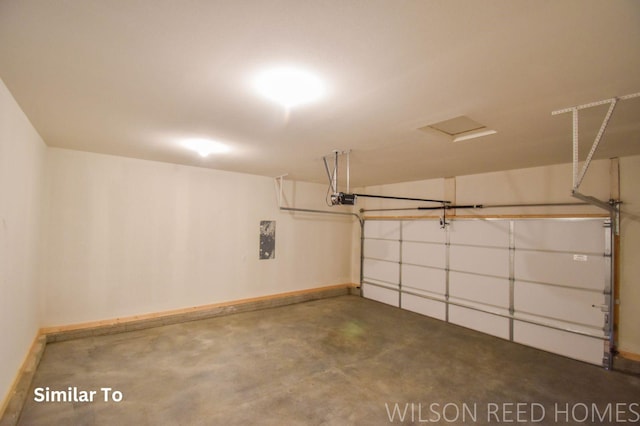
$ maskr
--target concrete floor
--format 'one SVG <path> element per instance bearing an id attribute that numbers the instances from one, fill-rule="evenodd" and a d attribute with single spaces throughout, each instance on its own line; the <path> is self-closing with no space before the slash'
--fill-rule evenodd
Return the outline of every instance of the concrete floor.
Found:
<path id="1" fill-rule="evenodd" d="M 368 425 L 387 424 L 400 423 L 400 414 L 404 414 L 404 424 L 423 424 L 440 419 L 439 424 L 494 424 L 509 421 L 525 423 L 540 420 L 539 424 L 603 424 L 597 416 L 615 419 L 617 402 L 619 419 L 634 420 L 640 407 L 628 404 L 640 402 L 640 379 L 557 356 L 354 296 L 345 296 L 126 333 L 48 344 L 18 424 L 23 425 L 335 425 Z M 34 387 L 67 390 L 68 386 L 97 391 L 94 402 L 34 402 Z M 104 402 L 101 387 L 122 392 L 122 402 Z M 589 410 L 587 422 L 580 422 Z M 400 411 L 393 412 L 396 402 Z"/>

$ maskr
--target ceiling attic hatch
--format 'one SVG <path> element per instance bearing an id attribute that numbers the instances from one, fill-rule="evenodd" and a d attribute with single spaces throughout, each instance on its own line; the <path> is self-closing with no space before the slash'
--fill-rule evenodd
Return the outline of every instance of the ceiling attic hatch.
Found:
<path id="1" fill-rule="evenodd" d="M 451 138 L 452 142 L 458 142 L 498 133 L 494 130 L 490 129 L 486 126 L 473 120 L 466 116 L 459 116 L 454 118 L 446 120 L 419 128 L 423 131 L 436 130 L 446 135 Z"/>

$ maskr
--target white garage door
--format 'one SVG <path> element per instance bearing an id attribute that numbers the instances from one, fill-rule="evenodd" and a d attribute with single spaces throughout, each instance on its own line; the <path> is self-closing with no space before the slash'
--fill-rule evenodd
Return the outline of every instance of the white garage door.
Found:
<path id="1" fill-rule="evenodd" d="M 363 282 L 361 286 L 365 297 L 398 307 L 400 303 L 399 287 L 400 283 L 400 237 L 401 223 L 397 221 L 365 221 L 362 264 Z"/>
<path id="2" fill-rule="evenodd" d="M 364 223 L 362 296 L 368 298 L 503 338 L 598 365 L 610 366 L 609 340 L 612 320 L 609 316 L 611 288 L 611 238 L 609 221 L 605 219 L 516 219 L 454 220 L 444 230 L 436 220 L 368 220 Z"/>

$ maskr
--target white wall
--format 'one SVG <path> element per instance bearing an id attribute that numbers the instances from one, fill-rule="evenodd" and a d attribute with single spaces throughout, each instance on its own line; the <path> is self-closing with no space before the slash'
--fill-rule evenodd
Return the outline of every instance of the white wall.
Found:
<path id="1" fill-rule="evenodd" d="M 619 335 L 620 342 L 619 349 L 623 351 L 640 354 L 640 219 L 640 156 L 620 158 L 620 195 L 623 202 L 621 207 L 620 264 L 620 312 Z"/>
<path id="2" fill-rule="evenodd" d="M 445 179 L 439 178 L 435 179 L 425 180 L 393 184 L 372 186 L 367 187 L 361 190 L 362 193 L 368 194 L 390 196 L 416 198 L 427 198 L 437 200 L 441 200 L 446 198 L 444 188 Z M 419 203 L 414 201 L 392 200 L 373 198 L 360 197 L 357 201 L 357 208 L 374 209 L 413 207 L 419 205 L 433 205 L 428 203 Z M 371 215 L 387 214 L 394 215 L 402 214 L 402 210 L 390 213 L 376 212 L 371 212 Z M 409 212 L 408 214 L 415 214 L 419 212 Z"/>
<path id="3" fill-rule="evenodd" d="M 572 164 L 556 165 L 455 177 L 364 188 L 362 192 L 392 195 L 404 195 L 413 197 L 438 198 L 442 197 L 460 204 L 510 204 L 533 203 L 574 203 L 579 201 L 571 196 L 572 178 Z M 640 156 L 620 158 L 620 195 L 623 202 L 622 209 L 621 231 L 620 286 L 619 350 L 640 354 L 640 258 L 640 192 L 637 187 L 640 180 Z M 607 212 L 594 206 L 563 206 L 559 207 L 529 207 L 470 209 L 458 209 L 456 213 L 460 215 L 541 214 L 602 214 Z M 607 160 L 597 160 L 592 163 L 579 192 L 604 200 L 611 198 L 611 162 Z M 380 202 L 361 198 L 358 202 L 358 208 L 405 207 L 411 204 L 416 207 L 419 203 L 400 203 L 393 201 Z M 377 212 L 364 213 L 369 216 L 416 216 L 439 215 L 439 211 L 432 212 L 414 211 Z M 359 263 L 353 262 L 353 277 L 359 276 Z"/>
<path id="4" fill-rule="evenodd" d="M 48 159 L 48 200 L 46 220 L 47 232 L 43 284 L 44 326 L 53 326 L 142 314 L 350 282 L 351 239 L 339 235 L 350 235 L 354 219 L 279 212 L 272 178 L 60 149 L 50 149 Z M 285 197 L 288 203 L 300 207 L 323 207 L 326 185 L 288 183 Z M 259 220 L 276 220 L 276 259 L 259 261 Z"/>
<path id="5" fill-rule="evenodd" d="M 38 299 L 38 254 L 39 248 L 42 188 L 45 163 L 46 146 L 27 118 L 23 113 L 2 81 L 0 79 L 0 334 L 2 341 L 0 348 L 0 404 L 4 399 L 39 329 Z"/>
<path id="6" fill-rule="evenodd" d="M 456 177 L 456 201 L 460 204 L 488 204 L 561 203 L 577 203 L 582 202 L 571 196 L 572 180 L 572 168 L 571 164 L 556 165 L 504 171 Z M 581 193 L 605 200 L 609 200 L 610 188 L 610 160 L 598 160 L 591 163 L 589 171 L 579 189 Z M 459 210 L 457 214 L 543 214 L 594 213 L 606 214 L 606 211 L 593 206 L 564 206 L 560 207 L 535 207 L 504 209 Z"/>
<path id="7" fill-rule="evenodd" d="M 461 176 L 444 179 L 436 179 L 368 187 L 364 189 L 366 193 L 450 200 L 459 205 L 476 204 L 494 205 L 500 204 L 547 203 L 577 203 L 581 201 L 571 196 L 572 178 L 572 164 L 556 165 Z M 466 209 L 458 209 L 456 213 L 461 215 L 536 214 L 573 213 L 607 213 L 596 207 L 588 206 L 536 207 Z M 592 162 L 587 175 L 580 188 L 580 192 L 605 200 L 609 200 L 610 184 L 610 160 L 597 160 Z M 359 198 L 358 208 L 370 209 L 395 207 L 424 206 L 437 206 L 437 204 Z M 413 210 L 409 211 L 373 212 L 366 214 L 387 216 L 410 215 L 440 215 L 439 211 L 434 212 Z"/>

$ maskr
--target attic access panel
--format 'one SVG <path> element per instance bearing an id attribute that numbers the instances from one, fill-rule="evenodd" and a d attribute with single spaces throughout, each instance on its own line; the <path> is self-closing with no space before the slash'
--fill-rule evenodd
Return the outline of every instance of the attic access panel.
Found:
<path id="1" fill-rule="evenodd" d="M 475 121 L 467 116 L 459 116 L 450 119 L 419 128 L 418 130 L 429 132 L 434 130 L 449 137 L 452 142 L 459 142 L 491 135 L 497 133 L 497 131 L 489 128 L 485 125 Z"/>
<path id="2" fill-rule="evenodd" d="M 478 130 L 485 129 L 486 126 L 473 120 L 466 116 L 460 116 L 429 125 L 421 128 L 421 130 L 434 129 L 453 137 L 461 134 Z"/>

